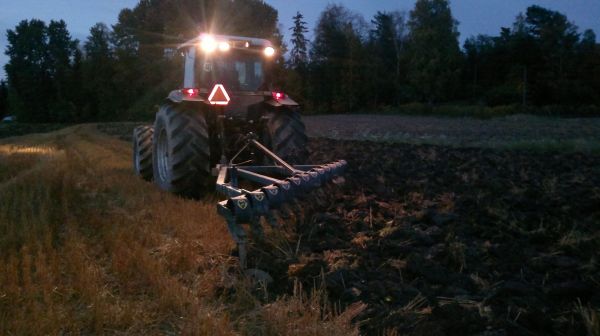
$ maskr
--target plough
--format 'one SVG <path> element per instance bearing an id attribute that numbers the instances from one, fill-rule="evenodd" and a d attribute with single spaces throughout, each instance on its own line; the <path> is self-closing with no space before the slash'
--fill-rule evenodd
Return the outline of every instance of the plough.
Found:
<path id="1" fill-rule="evenodd" d="M 218 203 L 217 208 L 218 213 L 225 218 L 229 231 L 238 246 L 241 267 L 246 268 L 246 253 L 247 235 L 241 224 L 249 224 L 253 232 L 261 234 L 262 228 L 260 220 L 264 218 L 274 228 L 277 224 L 274 211 L 280 210 L 283 205 L 297 198 L 302 199 L 308 193 L 326 184 L 342 174 L 346 168 L 347 162 L 343 160 L 321 165 L 292 165 L 288 163 L 257 141 L 254 133 L 248 133 L 247 142 L 240 152 L 251 145 L 273 161 L 277 165 L 263 166 L 255 166 L 233 165 L 234 158 L 226 165 L 220 166 L 216 185 L 217 191 L 225 195 L 228 199 Z M 249 191 L 240 187 L 242 179 L 260 185 L 257 189 Z"/>

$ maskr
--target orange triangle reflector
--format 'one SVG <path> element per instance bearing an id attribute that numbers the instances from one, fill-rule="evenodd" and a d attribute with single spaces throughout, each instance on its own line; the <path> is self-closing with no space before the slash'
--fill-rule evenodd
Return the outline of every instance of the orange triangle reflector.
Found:
<path id="1" fill-rule="evenodd" d="M 227 92 L 222 84 L 216 84 L 213 89 L 208 99 L 211 104 L 214 105 L 228 105 L 230 98 Z"/>

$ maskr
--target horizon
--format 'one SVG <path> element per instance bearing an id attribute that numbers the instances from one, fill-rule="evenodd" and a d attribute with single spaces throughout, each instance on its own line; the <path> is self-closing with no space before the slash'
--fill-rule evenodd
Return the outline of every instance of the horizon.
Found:
<path id="1" fill-rule="evenodd" d="M 495 36 L 499 34 L 502 27 L 510 27 L 519 13 L 524 12 L 530 5 L 537 5 L 564 13 L 569 20 L 578 26 L 580 34 L 587 29 L 591 29 L 600 36 L 600 3 L 586 0 L 563 1 L 559 2 L 547 0 L 531 1 L 512 0 L 508 1 L 492 0 L 482 7 L 478 0 L 450 1 L 454 18 L 458 21 L 459 43 L 461 50 L 466 38 L 481 34 Z M 73 38 L 79 40 L 80 45 L 85 41 L 92 26 L 99 21 L 111 26 L 117 22 L 119 12 L 125 8 L 132 8 L 140 1 L 136 0 L 109 0 L 91 4 L 73 3 L 69 0 L 56 0 L 52 4 L 35 0 L 24 0 L 19 2 L 5 5 L 0 16 L 0 50 L 0 79 L 6 79 L 4 65 L 9 61 L 4 52 L 7 46 L 6 29 L 13 29 L 21 20 L 40 19 L 47 23 L 51 20 L 64 20 Z M 291 4 L 286 0 L 267 0 L 266 2 L 278 11 L 278 22 L 285 41 L 289 47 L 290 35 L 289 29 L 292 25 L 292 18 L 298 10 L 304 15 L 309 31 L 306 35 L 309 40 L 313 39 L 315 25 L 320 14 L 328 4 L 338 3 L 363 16 L 366 22 L 370 23 L 372 17 L 379 11 L 400 11 L 408 13 L 413 9 L 415 0 L 383 0 L 376 3 L 363 0 L 351 0 L 332 2 L 325 2 L 318 0 L 309 0 L 297 1 Z M 28 15 L 19 15 L 23 11 L 29 11 Z"/>

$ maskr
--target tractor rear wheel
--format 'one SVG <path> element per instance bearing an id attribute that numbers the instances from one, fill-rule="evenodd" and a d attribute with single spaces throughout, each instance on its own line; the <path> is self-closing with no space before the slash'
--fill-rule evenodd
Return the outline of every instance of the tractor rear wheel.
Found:
<path id="1" fill-rule="evenodd" d="M 135 174 L 143 178 L 144 180 L 151 181 L 153 177 L 152 148 L 152 142 L 154 130 L 153 126 L 137 126 L 133 132 L 133 161 Z"/>
<path id="2" fill-rule="evenodd" d="M 296 110 L 288 109 L 284 109 L 269 113 L 263 140 L 265 144 L 269 146 L 273 152 L 287 162 L 293 164 L 304 164 L 308 156 L 307 144 L 308 140 L 304 123 L 302 122 L 300 113 Z"/>
<path id="3" fill-rule="evenodd" d="M 156 116 L 154 129 L 153 152 L 153 159 L 154 181 L 161 189 L 186 197 L 200 197 L 210 181 L 211 177 L 210 170 L 210 148 L 208 126 L 204 117 L 200 111 L 196 111 L 183 105 L 166 104 L 162 106 Z"/>

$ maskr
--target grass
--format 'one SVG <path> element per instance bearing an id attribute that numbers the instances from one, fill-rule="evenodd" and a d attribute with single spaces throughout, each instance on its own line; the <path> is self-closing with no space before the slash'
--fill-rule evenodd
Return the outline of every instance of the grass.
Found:
<path id="1" fill-rule="evenodd" d="M 52 334 L 166 334 L 221 335 L 237 334 L 266 335 L 288 334 L 303 335 L 354 335 L 359 331 L 350 321 L 365 307 L 354 306 L 343 312 L 326 303 L 326 294 L 319 290 L 308 296 L 304 291 L 296 291 L 288 296 L 265 301 L 255 294 L 256 285 L 240 275 L 235 259 L 230 256 L 233 245 L 223 221 L 217 216 L 212 198 L 200 202 L 181 199 L 159 191 L 152 185 L 132 177 L 129 143 L 101 134 L 91 124 L 68 128 L 52 133 L 0 140 L 0 335 Z"/>

